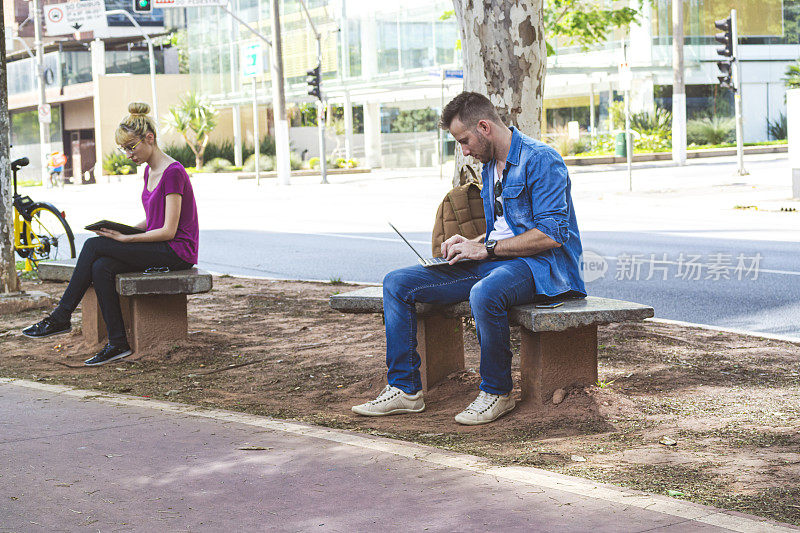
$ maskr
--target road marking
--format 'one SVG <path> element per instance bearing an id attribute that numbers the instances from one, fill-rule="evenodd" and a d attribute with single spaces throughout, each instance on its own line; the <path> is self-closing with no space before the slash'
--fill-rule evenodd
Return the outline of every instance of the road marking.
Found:
<path id="1" fill-rule="evenodd" d="M 12 378 L 0 378 L 0 384 L 13 385 L 91 401 L 158 410 L 163 412 L 237 423 L 306 437 L 310 437 L 412 459 L 438 466 L 488 475 L 514 482 L 560 491 L 677 517 L 742 533 L 761 532 L 797 532 L 797 529 L 769 522 L 759 517 L 737 514 L 666 497 L 603 484 L 589 480 L 555 473 L 530 467 L 495 466 L 483 458 L 440 450 L 436 448 L 350 432 L 273 419 L 249 414 L 220 410 L 104 392 L 77 389 L 67 386 L 53 385 Z"/>

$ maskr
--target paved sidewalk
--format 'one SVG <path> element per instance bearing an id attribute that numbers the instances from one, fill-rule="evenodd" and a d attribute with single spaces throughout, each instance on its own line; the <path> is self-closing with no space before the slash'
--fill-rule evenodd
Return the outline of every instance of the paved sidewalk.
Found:
<path id="1" fill-rule="evenodd" d="M 4 420 L 0 444 L 0 531 L 372 531 L 440 531 L 635 532 L 799 531 L 756 518 L 528 468 L 491 466 L 481 459 L 365 435 L 228 412 L 204 410 L 182 405 L 72 389 L 26 381 L 0 380 L 0 419 Z"/>

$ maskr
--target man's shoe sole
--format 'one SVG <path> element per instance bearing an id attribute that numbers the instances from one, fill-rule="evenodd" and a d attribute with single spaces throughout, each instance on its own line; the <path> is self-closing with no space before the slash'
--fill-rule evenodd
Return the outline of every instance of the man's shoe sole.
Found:
<path id="1" fill-rule="evenodd" d="M 494 418 L 489 420 L 469 420 L 463 421 L 458 419 L 458 414 L 455 418 L 456 422 L 457 422 L 463 425 L 480 425 L 490 423 L 500 418 L 511 411 L 516 407 L 516 403 L 504 411 Z"/>
<path id="2" fill-rule="evenodd" d="M 395 409 L 391 411 L 380 413 L 382 412 L 377 412 L 365 411 L 357 410 L 357 406 L 352 407 L 351 410 L 355 413 L 364 416 L 384 416 L 396 414 L 417 413 L 424 411 L 425 407 L 424 404 L 421 408 L 417 409 L 404 409 L 406 408 Z"/>
<path id="3" fill-rule="evenodd" d="M 38 339 L 42 339 L 71 332 L 73 328 L 69 327 L 71 328 L 64 330 L 48 334 L 49 335 L 30 335 L 23 332 L 21 332 L 22 335 L 29 338 Z"/>
<path id="4" fill-rule="evenodd" d="M 101 362 L 93 363 L 84 362 L 84 366 L 99 366 L 131 355 L 133 353 L 132 349 L 127 351 Z"/>

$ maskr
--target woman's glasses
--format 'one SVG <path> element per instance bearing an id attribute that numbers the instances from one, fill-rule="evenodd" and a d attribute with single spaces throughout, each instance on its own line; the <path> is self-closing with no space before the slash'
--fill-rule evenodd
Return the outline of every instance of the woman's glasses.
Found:
<path id="1" fill-rule="evenodd" d="M 132 146 L 128 147 L 123 146 L 119 146 L 117 147 L 118 151 L 119 151 L 125 154 L 131 154 L 135 149 L 142 141 L 142 139 L 138 139 L 140 140 Z"/>

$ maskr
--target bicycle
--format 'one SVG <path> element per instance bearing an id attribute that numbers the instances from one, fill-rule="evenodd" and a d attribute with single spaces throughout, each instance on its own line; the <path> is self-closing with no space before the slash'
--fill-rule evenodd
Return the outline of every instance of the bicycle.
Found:
<path id="1" fill-rule="evenodd" d="M 48 202 L 35 202 L 28 196 L 21 196 L 17 191 L 17 173 L 19 169 L 29 164 L 29 159 L 24 157 L 11 162 L 13 178 L 13 193 L 14 247 L 15 251 L 25 262 L 25 271 L 32 271 L 39 261 L 65 259 L 68 253 L 70 258 L 76 258 L 74 235 L 65 217 L 65 213 Z"/>

